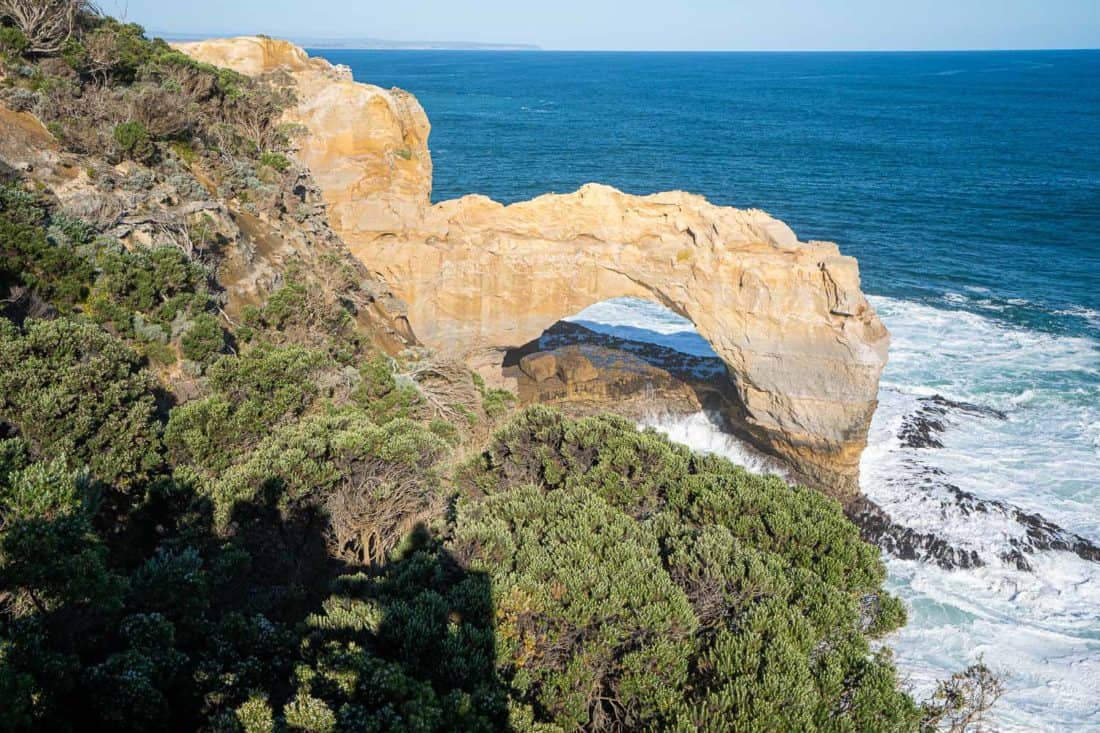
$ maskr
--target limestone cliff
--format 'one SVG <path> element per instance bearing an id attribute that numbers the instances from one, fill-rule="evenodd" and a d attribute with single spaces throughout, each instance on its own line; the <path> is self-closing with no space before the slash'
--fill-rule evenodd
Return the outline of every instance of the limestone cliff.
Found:
<path id="1" fill-rule="evenodd" d="M 388 90 L 352 81 L 350 70 L 307 55 L 303 50 L 287 42 L 263 37 L 247 37 L 178 44 L 177 48 L 204 62 L 233 69 L 244 74 L 287 73 L 295 82 L 298 104 L 286 113 L 285 122 L 303 126 L 308 133 L 298 138 L 298 157 L 311 171 L 324 193 L 332 227 L 350 240 L 366 241 L 399 229 L 422 218 L 430 205 L 432 170 L 427 144 L 430 126 L 426 115 L 413 95 L 398 89 Z"/>
<path id="2" fill-rule="evenodd" d="M 595 303 L 624 295 L 653 300 L 690 319 L 726 364 L 738 403 L 730 408 L 730 422 L 760 448 L 787 461 L 797 477 L 846 499 L 857 493 L 858 464 L 876 402 L 878 380 L 886 359 L 889 335 L 860 291 L 858 263 L 830 243 L 800 241 L 786 225 L 764 213 L 716 206 L 682 191 L 635 197 L 604 186 L 589 185 L 570 195 L 548 195 L 507 207 L 477 195 L 430 206 L 431 164 L 427 144 L 429 125 L 421 108 L 408 93 L 354 83 L 348 73 L 281 41 L 244 38 L 185 45 L 184 50 L 203 61 L 228 65 L 245 73 L 286 72 L 297 81 L 298 103 L 287 119 L 306 126 L 299 157 L 314 169 L 335 228 L 356 255 L 409 305 L 409 320 L 421 342 L 466 360 L 488 378 L 499 380 L 504 351 L 527 343 L 557 321 Z"/>

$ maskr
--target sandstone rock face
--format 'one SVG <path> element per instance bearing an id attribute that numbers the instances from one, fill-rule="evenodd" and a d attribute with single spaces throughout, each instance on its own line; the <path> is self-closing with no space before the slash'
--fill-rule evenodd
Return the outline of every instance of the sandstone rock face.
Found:
<path id="1" fill-rule="evenodd" d="M 655 301 L 690 319 L 726 364 L 741 404 L 731 418 L 758 447 L 789 462 L 798 478 L 847 498 L 857 490 L 858 464 L 876 402 L 878 380 L 886 359 L 889 335 L 860 291 L 857 262 L 829 243 L 799 243 L 787 227 L 764 213 L 713 206 L 698 196 L 677 192 L 640 197 L 592 184 L 572 194 L 544 196 L 507 207 L 474 196 L 432 208 L 419 231 L 411 229 L 398 239 L 348 245 L 409 304 L 409 320 L 422 341 L 442 351 L 458 355 L 485 371 L 499 367 L 503 350 L 528 343 L 553 324 L 593 304 L 615 297 L 630 296 Z"/>
<path id="2" fill-rule="evenodd" d="M 444 353 L 464 359 L 489 379 L 500 383 L 503 352 L 533 340 L 555 322 L 603 300 L 626 295 L 655 301 L 690 319 L 726 364 L 739 404 L 731 409 L 730 422 L 758 447 L 787 461 L 796 477 L 847 500 L 857 492 L 859 459 L 876 402 L 878 380 L 885 363 L 890 336 L 860 291 L 858 264 L 831 243 L 800 242 L 790 228 L 763 212 L 714 206 L 699 196 L 676 192 L 634 197 L 605 186 L 590 185 L 567 195 L 547 195 L 508 207 L 477 195 L 429 206 L 431 165 L 426 144 L 429 126 L 420 107 L 409 95 L 350 82 L 345 73 L 287 49 L 254 50 L 255 40 L 221 42 L 242 48 L 233 52 L 202 44 L 184 49 L 213 64 L 224 58 L 240 69 L 283 67 L 299 81 L 299 107 L 287 116 L 309 128 L 299 156 L 312 167 L 329 207 L 332 224 L 354 253 L 409 305 L 409 321 L 421 341 Z"/>
<path id="3" fill-rule="evenodd" d="M 287 73 L 293 78 L 299 104 L 286 112 L 285 122 L 303 126 L 307 133 L 298 139 L 297 157 L 311 169 L 324 194 L 331 225 L 347 239 L 363 242 L 403 229 L 408 223 L 421 220 L 430 205 L 432 166 L 427 144 L 430 126 L 426 115 L 414 96 L 400 89 L 388 90 L 352 81 L 350 70 L 318 58 L 311 58 L 300 48 L 285 41 L 260 37 L 247 37 L 176 44 L 178 49 L 203 62 L 223 66 L 248 75 Z"/>
<path id="4" fill-rule="evenodd" d="M 574 344 L 526 356 L 517 367 L 506 368 L 505 372 L 516 372 L 519 399 L 522 405 L 538 403 L 555 405 L 571 416 L 581 416 L 606 412 L 612 404 L 613 411 L 622 416 L 639 421 L 658 416 L 683 417 L 697 413 L 703 408 L 692 386 L 663 369 L 656 367 L 634 354 L 597 345 Z M 540 380 L 523 369 L 526 359 L 540 363 L 553 363 L 554 370 Z M 559 361 L 564 364 L 585 365 L 580 373 L 572 369 L 560 370 L 556 368 Z M 577 382 L 571 377 L 584 377 Z"/>
<path id="5" fill-rule="evenodd" d="M 521 359 L 519 367 L 522 372 L 537 383 L 541 383 L 555 376 L 558 369 L 557 360 L 553 354 L 545 353 L 538 353 L 525 356 Z"/>
<path id="6" fill-rule="evenodd" d="M 593 381 L 599 376 L 599 372 L 589 359 L 577 349 L 556 356 L 557 376 L 566 384 L 575 384 Z"/>

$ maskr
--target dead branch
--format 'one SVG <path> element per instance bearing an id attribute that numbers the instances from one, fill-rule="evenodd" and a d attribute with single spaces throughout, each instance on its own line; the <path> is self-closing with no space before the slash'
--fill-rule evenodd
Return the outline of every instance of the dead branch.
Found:
<path id="1" fill-rule="evenodd" d="M 96 12 L 95 7 L 87 0 L 0 0 L 0 17 L 8 18 L 22 33 L 28 42 L 27 52 L 34 55 L 48 55 L 58 53 L 75 32 L 80 14 L 87 12 Z"/>

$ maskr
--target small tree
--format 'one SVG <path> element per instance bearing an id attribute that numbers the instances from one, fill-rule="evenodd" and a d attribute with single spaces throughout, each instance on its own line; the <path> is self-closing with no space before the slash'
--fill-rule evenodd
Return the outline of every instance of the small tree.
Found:
<path id="1" fill-rule="evenodd" d="M 6 19 L 21 31 L 27 42 L 25 53 L 39 55 L 57 54 L 73 34 L 82 13 L 94 11 L 94 6 L 87 0 L 0 0 L 0 18 Z"/>
<path id="2" fill-rule="evenodd" d="M 963 671 L 956 673 L 948 681 L 941 681 L 930 701 L 924 704 L 924 716 L 921 728 L 925 731 L 946 731 L 950 733 L 975 733 L 985 730 L 983 723 L 984 716 L 1003 694 L 1006 689 L 1002 677 L 988 668 L 980 655 L 976 662 Z"/>
<path id="3" fill-rule="evenodd" d="M 130 121 L 116 125 L 113 130 L 113 138 L 120 152 L 136 160 L 147 161 L 155 155 L 156 149 L 152 142 L 144 125 L 138 121 Z"/>

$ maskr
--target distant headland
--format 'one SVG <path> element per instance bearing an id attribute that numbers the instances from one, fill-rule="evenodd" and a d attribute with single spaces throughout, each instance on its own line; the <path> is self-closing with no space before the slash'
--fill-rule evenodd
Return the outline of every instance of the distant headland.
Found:
<path id="1" fill-rule="evenodd" d="M 490 43 L 459 41 L 404 41 L 368 38 L 292 37 L 292 41 L 305 48 L 319 49 L 372 50 L 481 50 L 504 51 L 541 51 L 541 47 L 535 44 L 513 43 Z M 211 34 L 196 33 L 192 34 L 161 33 L 157 35 L 171 42 L 186 42 L 204 40 Z"/>

